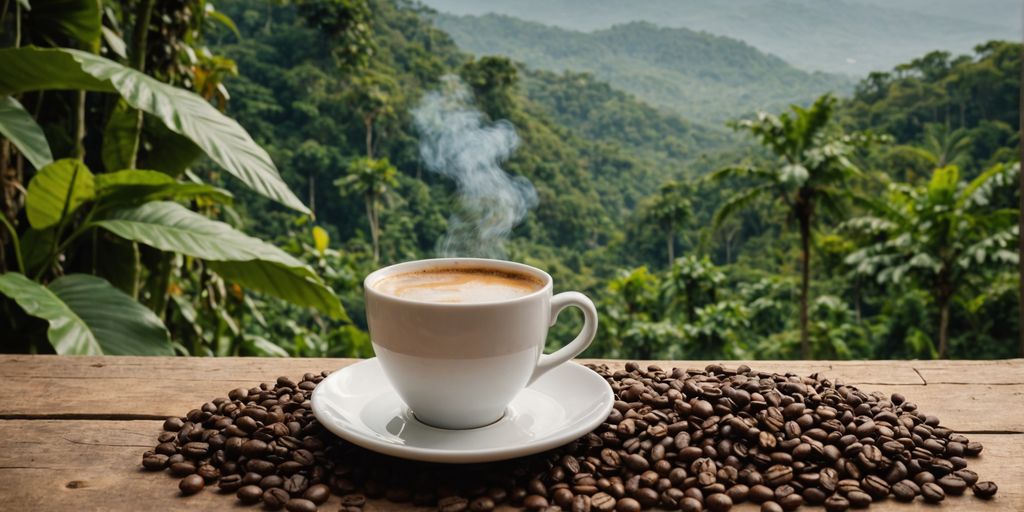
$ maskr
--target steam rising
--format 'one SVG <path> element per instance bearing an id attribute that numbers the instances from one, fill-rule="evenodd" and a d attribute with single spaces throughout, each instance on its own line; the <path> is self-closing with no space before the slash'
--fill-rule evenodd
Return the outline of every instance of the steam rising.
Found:
<path id="1" fill-rule="evenodd" d="M 472 95 L 457 76 L 449 75 L 443 78 L 440 90 L 427 93 L 413 112 L 414 120 L 420 134 L 420 154 L 427 168 L 431 171 L 451 178 L 456 182 L 458 207 L 449 220 L 447 235 L 440 242 L 437 251 L 440 256 L 472 256 L 494 258 L 505 258 L 504 243 L 511 231 L 537 203 L 537 194 L 530 181 L 522 177 L 512 177 L 501 169 L 500 163 L 508 159 L 520 143 L 514 128 L 506 119 L 488 124 L 482 114 L 471 105 Z"/>

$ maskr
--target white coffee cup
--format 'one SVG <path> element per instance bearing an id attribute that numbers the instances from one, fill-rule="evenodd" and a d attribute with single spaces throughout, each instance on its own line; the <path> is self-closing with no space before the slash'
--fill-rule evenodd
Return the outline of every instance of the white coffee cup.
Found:
<path id="1" fill-rule="evenodd" d="M 509 404 L 517 394 L 543 374 L 583 352 L 594 339 L 598 322 L 597 310 L 589 298 L 578 292 L 566 292 L 553 296 L 551 276 L 543 271 L 521 263 L 475 258 L 444 258 L 401 263 L 372 272 L 364 281 L 368 327 L 373 347 L 388 380 L 418 420 L 436 428 L 465 429 L 485 426 L 502 418 Z M 536 291 L 510 299 L 479 303 L 448 303 L 414 300 L 384 293 L 374 287 L 383 279 L 400 274 L 439 268 L 448 269 L 486 269 L 530 276 L 543 284 Z M 578 336 L 566 346 L 550 355 L 543 354 L 548 328 L 554 324 L 560 311 L 573 305 L 583 311 L 584 324 Z"/>

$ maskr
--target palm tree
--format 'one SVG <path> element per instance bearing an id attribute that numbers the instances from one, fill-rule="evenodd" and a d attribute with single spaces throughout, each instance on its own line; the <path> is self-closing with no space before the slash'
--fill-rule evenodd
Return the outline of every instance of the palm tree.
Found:
<path id="1" fill-rule="evenodd" d="M 671 266 L 674 260 L 674 245 L 677 232 L 691 216 L 691 204 L 687 197 L 688 188 L 682 184 L 673 181 L 663 185 L 657 194 L 652 197 L 642 208 L 642 217 L 644 221 L 653 223 L 661 227 L 666 236 L 667 256 L 668 265 Z"/>
<path id="2" fill-rule="evenodd" d="M 950 308 L 953 299 L 973 275 L 977 275 L 982 269 L 1002 265 L 1018 265 L 1019 255 L 1013 246 L 1018 234 L 1017 209 L 997 209 L 990 205 L 992 194 L 998 187 L 1011 184 L 1019 171 L 1019 166 L 995 165 L 967 184 L 960 182 L 958 167 L 951 165 L 935 170 L 928 186 L 891 185 L 884 200 L 864 200 L 873 214 L 846 221 L 843 226 L 869 236 L 874 242 L 850 254 L 846 260 L 858 275 L 873 277 L 881 284 L 890 283 L 897 284 L 906 279 L 914 279 L 928 290 L 939 310 L 938 342 L 940 358 L 949 357 L 948 335 Z"/>
<path id="3" fill-rule="evenodd" d="M 390 190 L 398 186 L 397 175 L 397 170 L 386 158 L 380 159 L 362 157 L 352 160 L 348 167 L 348 174 L 333 183 L 339 187 L 342 196 L 355 195 L 363 195 L 372 240 L 373 262 L 378 264 L 380 257 L 380 226 L 379 215 L 383 199 Z"/>
<path id="4" fill-rule="evenodd" d="M 717 229 L 726 218 L 761 198 L 770 198 L 784 204 L 799 224 L 802 269 L 800 311 L 801 353 L 803 358 L 811 357 L 808 330 L 808 309 L 810 274 L 810 247 L 811 229 L 817 217 L 818 206 L 838 213 L 838 199 L 846 194 L 842 187 L 845 181 L 861 174 L 850 158 L 855 147 L 875 139 L 866 133 L 844 134 L 837 128 L 829 128 L 836 100 L 828 93 L 816 101 L 809 109 L 792 106 L 792 113 L 784 113 L 778 116 L 761 113 L 754 119 L 741 121 L 732 125 L 736 129 L 750 132 L 765 147 L 773 153 L 777 160 L 775 165 L 760 167 L 730 167 L 712 173 L 707 179 L 741 178 L 749 184 L 747 188 L 735 194 L 714 215 L 712 229 Z"/>

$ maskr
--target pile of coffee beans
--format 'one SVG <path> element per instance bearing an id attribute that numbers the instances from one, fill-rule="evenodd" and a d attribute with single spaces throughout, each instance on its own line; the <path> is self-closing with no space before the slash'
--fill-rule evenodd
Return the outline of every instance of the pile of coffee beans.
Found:
<path id="1" fill-rule="evenodd" d="M 187 496 L 215 486 L 220 493 L 233 494 L 239 502 L 295 512 L 315 511 L 334 494 L 340 496 L 342 512 L 359 512 L 369 498 L 434 507 L 444 512 L 489 511 L 502 504 L 537 510 L 608 511 L 633 512 L 649 508 L 721 512 L 740 502 L 757 502 L 763 512 L 789 511 L 804 505 L 822 506 L 829 512 L 864 507 L 881 500 L 937 502 L 969 491 L 979 498 L 992 499 L 998 488 L 967 468 L 967 458 L 980 454 L 982 445 L 944 427 L 900 394 L 867 393 L 817 374 L 806 377 L 711 365 L 703 369 L 664 369 L 628 363 L 623 371 L 591 365 L 613 388 L 617 400 L 607 420 L 593 432 L 557 450 L 515 460 L 485 464 L 451 465 L 407 461 L 370 452 L 334 437 L 317 422 L 310 408 L 309 394 L 328 373 L 306 374 L 297 382 L 286 377 L 249 389 L 239 388 L 180 417 L 167 418 L 156 448 L 143 454 L 143 468 L 169 471 L 180 479 L 179 489 Z"/>

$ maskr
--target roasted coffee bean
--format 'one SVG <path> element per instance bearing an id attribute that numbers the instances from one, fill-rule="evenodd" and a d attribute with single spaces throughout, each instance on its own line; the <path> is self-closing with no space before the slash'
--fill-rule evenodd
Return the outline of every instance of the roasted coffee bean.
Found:
<path id="1" fill-rule="evenodd" d="M 783 512 L 784 510 L 781 505 L 775 502 L 771 501 L 767 501 L 762 503 L 760 508 L 760 512 Z"/>
<path id="2" fill-rule="evenodd" d="M 357 493 L 353 494 L 348 494 L 341 497 L 340 501 L 342 506 L 361 507 L 365 505 L 367 501 L 367 497 L 362 494 Z"/>
<path id="3" fill-rule="evenodd" d="M 324 484 L 315 484 L 310 486 L 303 492 L 302 497 L 312 502 L 317 505 L 321 505 L 329 499 L 330 495 L 330 491 L 328 486 Z"/>
<path id="4" fill-rule="evenodd" d="M 591 504 L 593 509 L 602 512 L 609 512 L 615 509 L 616 503 L 616 499 L 607 493 L 599 492 L 592 496 L 591 497 Z"/>
<path id="5" fill-rule="evenodd" d="M 997 485 L 990 481 L 981 481 L 983 482 L 978 482 L 972 486 L 972 490 L 975 496 L 982 499 L 990 499 L 997 493 L 998 489 Z"/>
<path id="6" fill-rule="evenodd" d="M 156 453 L 148 455 L 143 458 L 142 464 L 145 469 L 153 471 L 163 469 L 167 466 L 169 457 L 163 454 Z"/>
<path id="7" fill-rule="evenodd" d="M 793 468 L 788 466 L 780 465 L 775 465 L 768 468 L 764 473 L 765 481 L 771 485 L 776 486 L 784 484 L 792 480 L 793 474 Z"/>
<path id="8" fill-rule="evenodd" d="M 260 480 L 258 485 L 264 490 L 276 487 L 278 488 L 283 487 L 285 481 L 284 478 L 278 475 L 269 475 L 264 477 Z"/>
<path id="9" fill-rule="evenodd" d="M 960 495 L 967 489 L 968 485 L 963 479 L 955 475 L 947 475 L 937 480 L 939 481 L 935 482 L 948 494 L 953 495 Z"/>
<path id="10" fill-rule="evenodd" d="M 636 500 L 632 498 L 627 497 L 617 501 L 615 508 L 615 512 L 640 512 L 642 509 L 641 504 Z"/>
<path id="11" fill-rule="evenodd" d="M 263 489 L 255 485 L 246 485 L 239 488 L 236 494 L 239 501 L 246 504 L 252 504 L 261 500 L 263 492 Z"/>
<path id="12" fill-rule="evenodd" d="M 894 497 L 899 501 L 908 502 L 913 500 L 919 491 L 919 487 L 916 487 L 916 484 L 908 480 L 904 480 L 891 485 L 891 491 Z"/>
<path id="13" fill-rule="evenodd" d="M 536 494 L 531 494 L 526 497 L 523 501 L 523 506 L 528 509 L 533 510 L 541 510 L 549 506 L 548 500 L 542 495 Z"/>
<path id="14" fill-rule="evenodd" d="M 291 476 L 283 482 L 282 488 L 294 496 L 300 495 L 306 491 L 309 486 L 308 480 L 304 475 L 296 474 Z"/>
<path id="15" fill-rule="evenodd" d="M 849 509 L 850 503 L 847 499 L 839 495 L 833 495 L 826 499 L 824 503 L 824 507 L 827 512 L 844 512 Z"/>
<path id="16" fill-rule="evenodd" d="M 183 495 L 192 495 L 201 491 L 205 485 L 204 479 L 199 474 L 193 474 L 185 477 L 179 483 L 179 489 Z"/>
<path id="17" fill-rule="evenodd" d="M 684 497 L 679 503 L 679 509 L 683 512 L 702 512 L 704 509 L 702 502 L 692 497 Z"/>
<path id="18" fill-rule="evenodd" d="M 317 505 L 308 499 L 298 498 L 293 498 L 286 502 L 285 507 L 288 512 L 317 512 Z"/>
<path id="19" fill-rule="evenodd" d="M 921 494 L 925 501 L 933 503 L 941 501 L 945 498 L 945 493 L 942 488 L 936 483 L 929 482 L 921 485 Z"/>
<path id="20" fill-rule="evenodd" d="M 178 477 L 183 477 L 195 473 L 196 469 L 196 465 L 192 462 L 186 462 L 178 462 L 170 465 L 169 467 L 171 474 Z"/>
<path id="21" fill-rule="evenodd" d="M 262 500 L 265 507 L 271 510 L 278 510 L 284 507 L 285 504 L 289 501 L 290 497 L 288 493 L 282 489 L 275 487 L 263 491 Z"/>
<path id="22" fill-rule="evenodd" d="M 849 502 L 851 507 L 856 508 L 860 508 L 867 507 L 873 501 L 872 496 L 865 492 L 856 490 L 845 493 L 845 497 Z"/>
<path id="23" fill-rule="evenodd" d="M 723 512 L 727 511 L 732 507 L 733 503 L 729 496 L 723 493 L 716 493 L 710 495 L 705 498 L 705 504 L 710 512 Z"/>
<path id="24" fill-rule="evenodd" d="M 489 496 L 482 496 L 476 498 L 469 503 L 469 510 L 473 512 L 489 512 L 495 509 L 495 503 Z"/>

